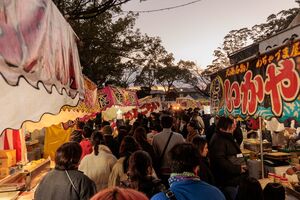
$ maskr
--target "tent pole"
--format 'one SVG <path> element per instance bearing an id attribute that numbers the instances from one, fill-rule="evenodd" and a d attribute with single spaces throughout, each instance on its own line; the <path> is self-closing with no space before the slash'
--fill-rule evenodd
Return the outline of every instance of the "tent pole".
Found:
<path id="1" fill-rule="evenodd" d="M 263 124 L 262 119 L 263 118 L 259 117 L 259 130 L 260 134 L 259 132 L 260 141 L 260 145 L 261 161 L 261 166 L 262 174 L 262 178 L 264 178 L 264 166 L 263 151 L 263 146 L 262 131 L 263 131 L 262 128 L 262 122 Z"/>

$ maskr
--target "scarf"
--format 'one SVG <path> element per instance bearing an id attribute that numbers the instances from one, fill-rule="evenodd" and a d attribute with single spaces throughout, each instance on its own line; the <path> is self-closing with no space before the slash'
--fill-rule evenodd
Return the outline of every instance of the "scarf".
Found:
<path id="1" fill-rule="evenodd" d="M 185 172 L 181 173 L 173 173 L 171 174 L 169 180 L 168 178 L 169 184 L 171 187 L 173 183 L 183 181 L 189 180 L 200 181 L 200 179 L 198 175 L 197 177 L 194 173 L 190 172 Z"/>

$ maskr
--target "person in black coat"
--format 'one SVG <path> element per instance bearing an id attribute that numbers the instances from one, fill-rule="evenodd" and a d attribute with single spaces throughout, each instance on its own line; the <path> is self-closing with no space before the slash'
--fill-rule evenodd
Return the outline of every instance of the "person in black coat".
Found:
<path id="1" fill-rule="evenodd" d="M 245 166 L 245 162 L 238 143 L 236 141 L 233 135 L 233 133 L 236 127 L 234 120 L 226 117 L 220 117 L 219 121 L 217 125 L 217 129 L 211 140 L 209 145 L 211 166 L 212 171 L 216 181 L 217 186 L 221 188 L 228 200 L 229 199 L 235 199 L 235 198 L 242 173 L 244 173 L 246 169 Z"/>

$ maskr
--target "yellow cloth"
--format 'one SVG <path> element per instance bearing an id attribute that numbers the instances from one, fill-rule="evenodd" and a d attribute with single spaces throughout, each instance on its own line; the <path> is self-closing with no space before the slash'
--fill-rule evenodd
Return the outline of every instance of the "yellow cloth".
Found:
<path id="1" fill-rule="evenodd" d="M 44 156 L 44 158 L 48 158 L 49 155 L 52 161 L 55 157 L 55 153 L 59 146 L 66 142 L 68 142 L 71 133 L 74 129 L 75 127 L 65 130 L 62 126 L 62 124 L 57 124 L 59 125 L 54 125 L 50 127 L 46 128 L 45 137 Z"/>

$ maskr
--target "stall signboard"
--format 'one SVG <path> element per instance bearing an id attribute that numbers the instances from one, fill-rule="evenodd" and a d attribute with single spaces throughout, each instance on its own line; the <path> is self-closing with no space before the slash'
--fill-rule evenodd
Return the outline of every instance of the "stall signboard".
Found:
<path id="1" fill-rule="evenodd" d="M 275 117 L 282 122 L 290 119 L 294 119 L 300 123 L 300 97 L 299 93 L 300 89 L 300 41 L 297 40 L 277 48 L 264 54 L 259 55 L 255 58 L 246 61 L 232 66 L 211 75 L 211 113 L 217 115 L 229 115 L 238 118 L 246 119 L 249 117 L 262 117 L 268 119 Z"/>
<path id="2" fill-rule="evenodd" d="M 192 108 L 201 107 L 201 103 L 200 102 L 193 99 L 194 98 L 182 97 L 178 97 L 180 98 L 176 98 L 176 103 L 180 105 L 180 107 L 185 109 L 190 108 Z"/>
<path id="3" fill-rule="evenodd" d="M 100 107 L 101 110 L 105 110 L 113 106 L 118 106 L 122 107 L 131 106 L 137 106 L 138 104 L 138 99 L 135 92 L 133 91 L 128 90 L 121 88 L 108 86 L 98 91 L 98 99 Z"/>

